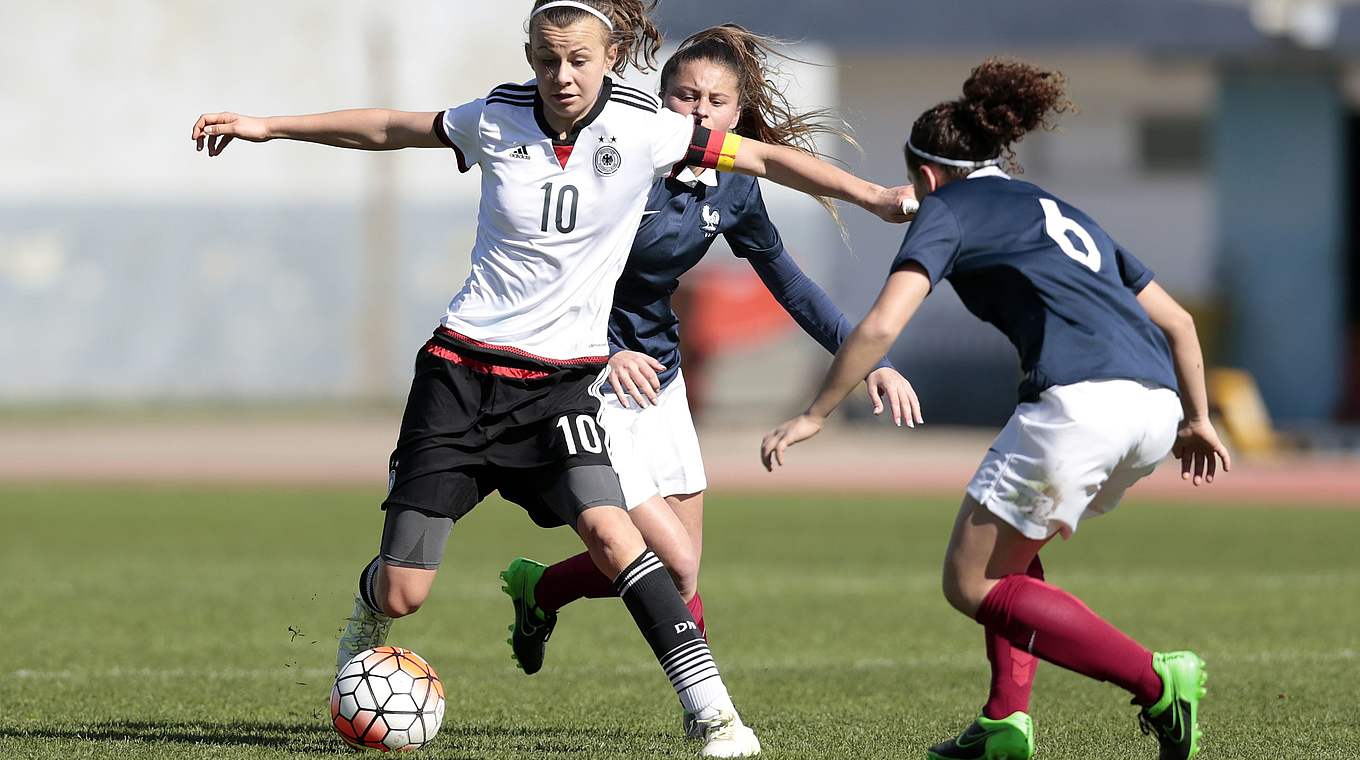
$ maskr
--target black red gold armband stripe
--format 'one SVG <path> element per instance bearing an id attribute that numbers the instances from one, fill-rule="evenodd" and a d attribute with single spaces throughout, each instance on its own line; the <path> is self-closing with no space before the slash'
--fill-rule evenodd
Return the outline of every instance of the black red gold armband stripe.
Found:
<path id="1" fill-rule="evenodd" d="M 696 127 L 684 162 L 686 165 L 714 169 L 721 171 L 731 171 L 743 138 L 737 134 L 721 131 L 716 131 L 703 127 Z"/>

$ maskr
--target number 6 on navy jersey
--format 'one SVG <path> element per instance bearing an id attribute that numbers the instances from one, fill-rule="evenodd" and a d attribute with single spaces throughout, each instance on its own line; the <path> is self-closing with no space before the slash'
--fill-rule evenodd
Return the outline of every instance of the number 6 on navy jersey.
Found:
<path id="1" fill-rule="evenodd" d="M 1093 238 L 1079 223 L 1063 215 L 1057 203 L 1050 198 L 1040 198 L 1039 202 L 1045 214 L 1045 228 L 1048 235 L 1054 240 L 1067 256 L 1089 268 L 1093 272 L 1099 273 L 1101 266 L 1100 252 Z M 1068 234 L 1075 235 L 1083 246 L 1079 249 L 1074 243 Z"/>
<path id="2" fill-rule="evenodd" d="M 569 455 L 577 455 L 582 448 L 587 452 L 598 454 L 603 452 L 604 446 L 603 438 L 594 418 L 588 414 L 575 415 L 575 441 L 573 434 L 572 416 L 564 416 L 559 418 L 556 424 L 562 431 Z"/>

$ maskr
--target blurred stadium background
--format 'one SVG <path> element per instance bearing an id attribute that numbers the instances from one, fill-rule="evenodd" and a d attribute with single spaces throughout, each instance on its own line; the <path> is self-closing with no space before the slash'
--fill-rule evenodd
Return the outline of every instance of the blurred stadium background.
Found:
<path id="1" fill-rule="evenodd" d="M 0 757 L 325 757 L 341 752 L 319 713 L 354 570 L 377 540 L 379 501 L 414 355 L 465 276 L 479 189 L 443 151 L 366 154 L 295 144 L 233 144 L 221 159 L 194 153 L 188 131 L 199 112 L 300 113 L 364 105 L 433 110 L 480 96 L 502 81 L 529 78 L 521 48 L 527 3 L 392 0 L 81 3 L 0 3 L 0 716 Z M 864 154 L 830 145 L 856 172 L 887 185 L 903 181 L 902 141 L 919 111 L 956 94 L 969 69 L 987 55 L 1013 55 L 1065 71 L 1078 112 L 1019 146 L 1025 176 L 1091 212 L 1196 313 L 1237 466 L 1211 488 L 1191 491 L 1168 465 L 1129 497 L 1137 506 L 1054 548 L 1050 573 L 1141 638 L 1200 646 L 1213 667 L 1212 758 L 1355 758 L 1357 689 L 1360 565 L 1353 548 L 1360 513 L 1360 6 L 1316 0 L 847 0 L 663 0 L 658 15 L 670 41 L 726 20 L 797 42 L 786 75 L 795 104 L 836 107 L 855 130 Z M 938 560 L 962 486 L 1012 406 L 1018 370 L 1008 343 L 967 314 L 945 285 L 891 354 L 923 398 L 927 428 L 908 432 L 868 419 L 862 397 L 775 477 L 758 468 L 759 435 L 807 400 L 829 358 L 803 336 L 720 243 L 686 288 L 687 380 L 701 394 L 700 426 L 711 483 L 704 590 L 726 675 L 775 759 L 903 757 L 955 731 L 979 698 L 984 669 L 973 624 L 948 611 L 938 592 Z M 426 655 L 454 685 L 441 757 L 682 757 L 669 694 L 629 622 L 611 605 L 587 605 L 555 634 L 550 671 L 525 688 L 504 658 L 504 603 L 494 573 L 518 552 L 546 559 L 575 550 L 569 532 L 536 530 L 510 509 L 485 508 L 458 530 L 433 601 L 397 638 Z M 847 240 L 811 200 L 766 186 L 772 214 L 792 252 L 853 319 L 873 300 L 904 231 L 847 208 Z M 1151 754 L 1107 687 L 1048 670 L 1040 680 L 1044 756 L 1055 760 Z M 793 613 L 814 626 L 767 626 Z"/>
<path id="2" fill-rule="evenodd" d="M 1 474 L 7 478 L 221 476 L 232 462 L 282 464 L 258 446 L 268 428 L 295 461 L 332 462 L 331 477 L 380 483 L 414 353 L 465 276 L 478 184 L 457 176 L 450 156 L 435 151 L 377 155 L 292 144 L 238 145 L 213 162 L 191 150 L 187 125 L 201 111 L 230 108 L 249 113 L 305 112 L 368 104 L 430 110 L 478 96 L 502 79 L 525 76 L 519 13 L 499 4 L 394 2 L 208 4 L 141 1 L 90 10 L 80 3 L 10 4 L 0 34 L 0 167 L 0 420 Z M 1019 147 L 1025 176 L 1080 204 L 1156 270 L 1162 283 L 1197 313 L 1210 364 L 1247 373 L 1217 379 L 1239 450 L 1354 454 L 1360 443 L 1360 236 L 1354 228 L 1360 156 L 1360 8 L 1317 0 L 1081 2 L 825 3 L 754 0 L 731 4 L 662 2 L 659 15 L 670 41 L 728 19 L 797 42 L 786 77 L 796 104 L 838 108 L 853 128 L 865 152 L 831 145 L 855 170 L 884 184 L 902 181 L 901 143 L 916 113 L 956 93 L 969 68 L 987 54 L 1018 55 L 1067 72 L 1080 113 L 1066 116 L 1058 132 L 1033 135 Z M 804 401 L 828 358 L 798 331 L 721 243 L 686 287 L 687 371 L 718 472 L 729 449 L 754 462 L 752 434 Z M 961 447 L 962 470 L 1011 409 L 1017 368 L 1004 338 L 968 315 L 945 286 L 891 354 L 918 388 L 931 424 L 983 431 Z M 870 304 L 903 232 L 850 208 L 847 240 L 808 199 L 772 188 L 772 214 L 796 256 L 853 318 Z M 89 450 L 77 467 L 62 451 Z M 1267 416 L 1284 435 L 1263 434 Z M 862 402 L 846 415 L 864 421 Z"/>

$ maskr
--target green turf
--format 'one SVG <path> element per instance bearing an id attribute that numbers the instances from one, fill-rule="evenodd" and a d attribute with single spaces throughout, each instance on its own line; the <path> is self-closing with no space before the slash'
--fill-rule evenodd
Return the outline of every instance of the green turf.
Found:
<path id="1" fill-rule="evenodd" d="M 323 716 L 339 621 L 348 611 L 355 576 L 374 549 L 380 524 L 374 493 L 352 491 L 3 488 L 0 499 L 0 758 L 247 758 L 348 756 Z M 833 497 L 717 497 L 709 500 L 703 587 L 715 653 L 744 716 L 759 730 L 769 758 L 912 758 L 970 721 L 985 695 L 981 631 L 946 606 L 938 591 L 937 569 L 954 507 L 947 502 Z M 1354 758 L 1360 755 L 1360 603 L 1360 512 L 1176 507 L 1129 504 L 1045 553 L 1049 576 L 1154 649 L 1195 648 L 1209 661 L 1210 691 L 1202 713 L 1208 758 Z M 515 670 L 504 642 L 510 609 L 495 575 L 515 553 L 550 560 L 576 548 L 569 532 L 536 530 L 516 508 L 488 502 L 454 531 L 444 571 L 425 610 L 395 627 L 393 641 L 426 655 L 445 679 L 450 697 L 445 728 L 426 756 L 445 758 L 684 758 L 696 751 L 679 740 L 679 713 L 672 692 L 621 606 L 612 599 L 582 603 L 563 612 L 543 673 L 527 678 Z M 1042 759 L 1155 758 L 1154 743 L 1137 732 L 1133 709 L 1116 689 L 1046 666 L 1040 672 L 1033 711 Z"/>

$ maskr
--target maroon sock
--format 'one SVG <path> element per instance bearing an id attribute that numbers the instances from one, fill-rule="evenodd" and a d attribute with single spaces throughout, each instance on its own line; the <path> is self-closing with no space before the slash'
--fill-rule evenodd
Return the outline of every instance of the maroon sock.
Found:
<path id="1" fill-rule="evenodd" d="M 1038 660 L 1028 652 L 1013 646 L 1007 637 L 990 627 L 985 627 L 985 633 L 987 657 L 991 665 L 991 680 L 988 700 L 983 709 L 984 717 L 995 720 L 1003 718 L 1015 712 L 1028 712 Z M 1041 559 L 1036 554 L 1026 573 L 1028 577 L 1045 580 Z"/>
<path id="2" fill-rule="evenodd" d="M 543 574 L 534 589 L 534 602 L 546 612 L 556 612 L 564 606 L 581 598 L 602 598 L 616 596 L 610 579 L 601 573 L 588 553 L 583 552 L 548 567 Z"/>
<path id="3" fill-rule="evenodd" d="M 693 597 L 687 604 L 688 609 L 694 618 L 699 631 L 706 641 L 707 638 L 706 631 L 706 626 L 704 618 L 704 607 L 702 599 L 697 590 Z"/>
<path id="4" fill-rule="evenodd" d="M 1151 666 L 1152 654 L 1118 629 L 1098 616 L 1071 594 L 1026 575 L 1014 574 L 1001 579 L 985 598 L 976 615 L 976 621 L 1000 634 L 1018 648 L 1059 666 L 1098 680 L 1111 682 L 1132 693 L 1138 704 L 1151 704 L 1161 697 L 1162 682 Z"/>

